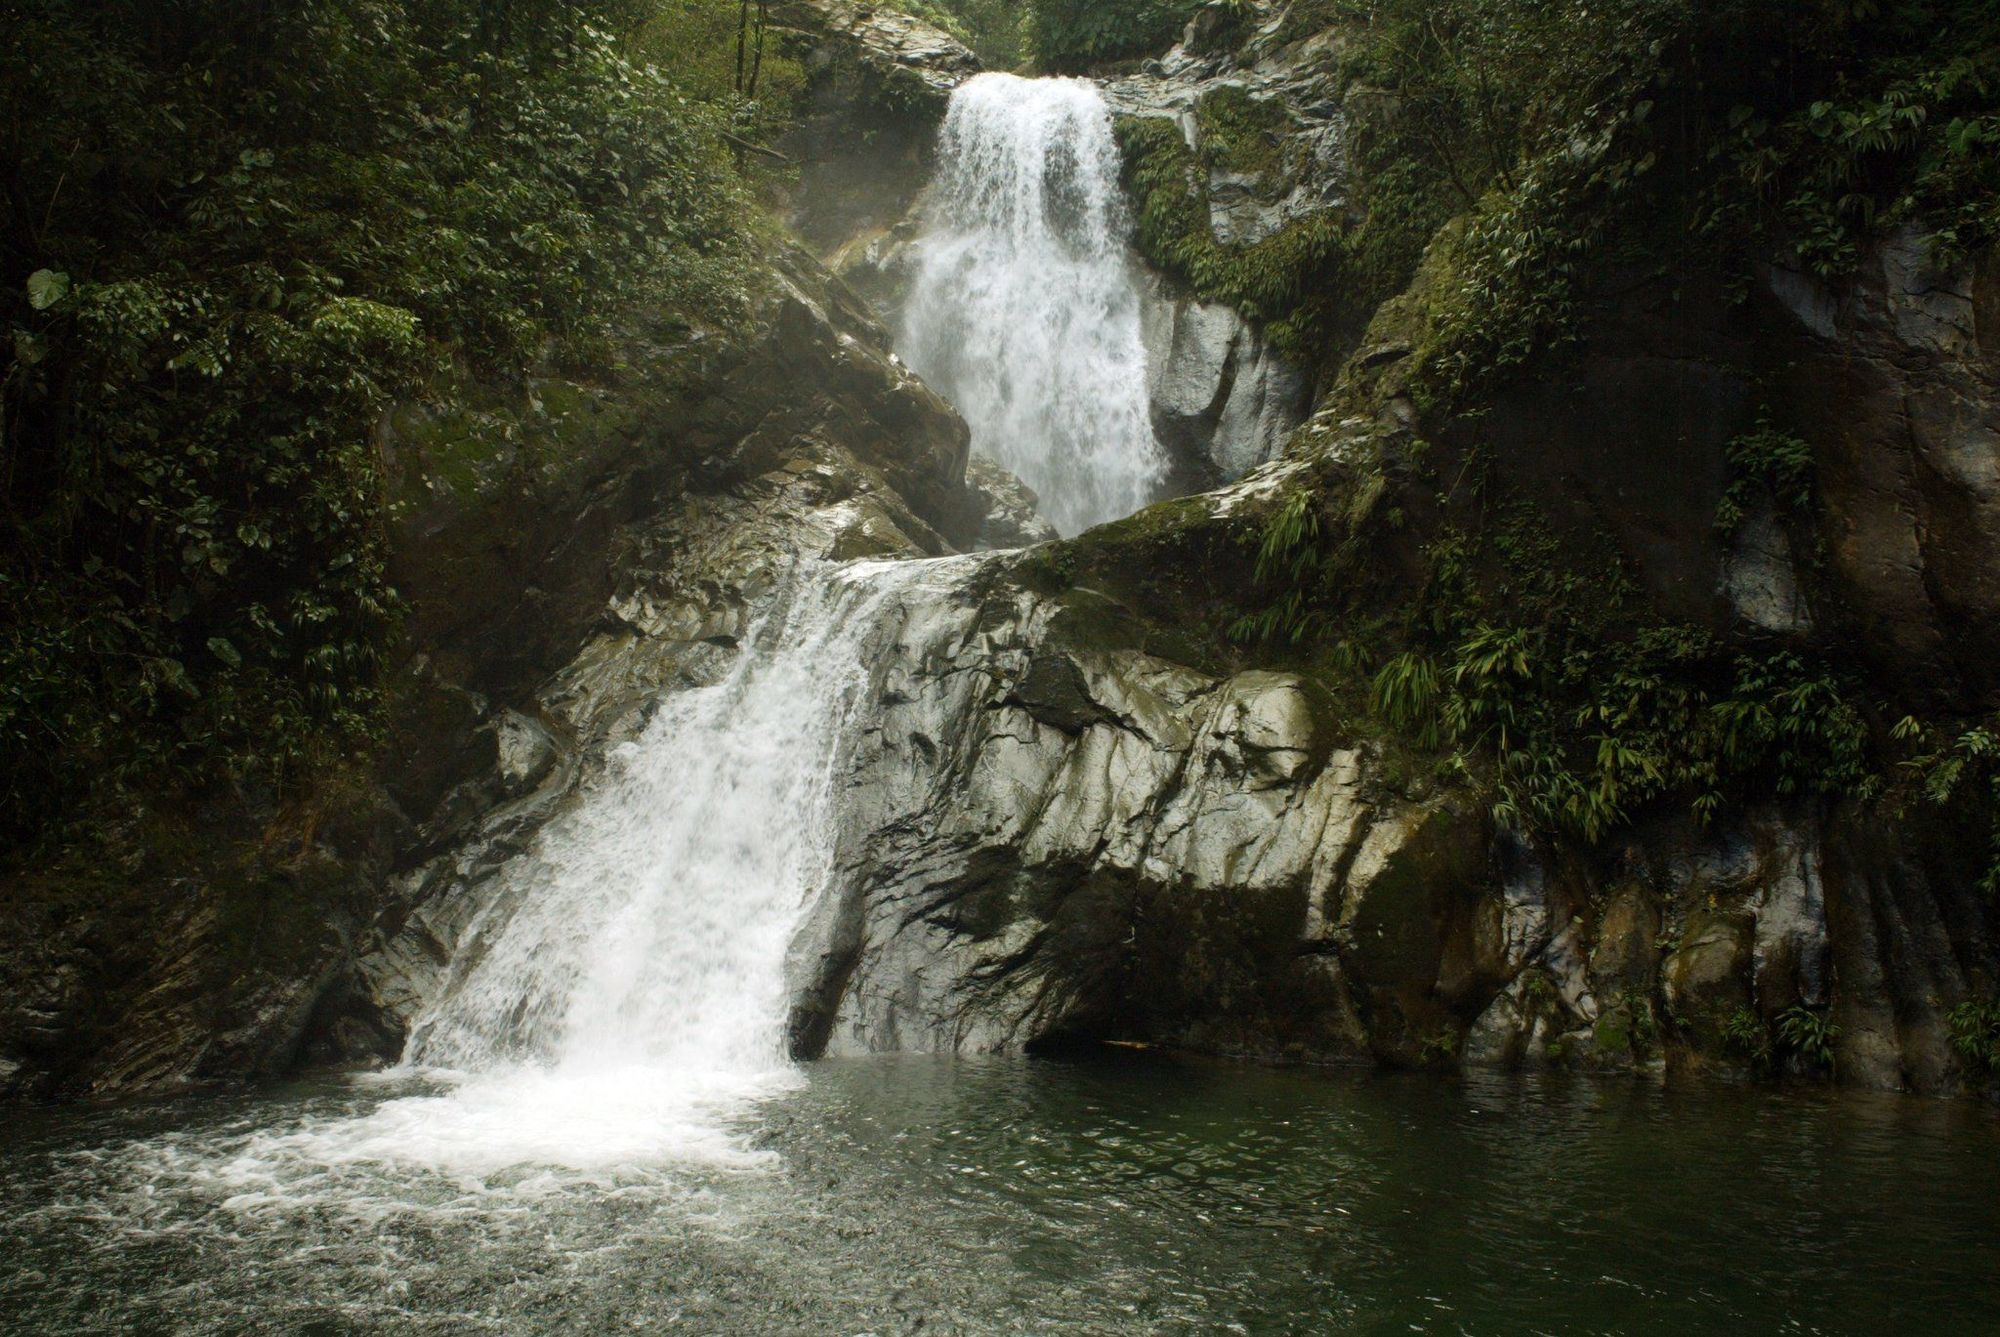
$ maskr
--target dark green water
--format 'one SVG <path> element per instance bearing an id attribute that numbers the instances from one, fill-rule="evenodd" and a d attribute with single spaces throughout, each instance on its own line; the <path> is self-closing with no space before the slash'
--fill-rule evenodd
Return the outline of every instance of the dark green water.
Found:
<path id="1" fill-rule="evenodd" d="M 814 1065 L 805 1084 L 742 1116 L 742 1133 L 777 1156 L 765 1169 L 661 1168 L 581 1176 L 518 1169 L 489 1179 L 315 1157 L 336 1129 L 395 1093 L 378 1085 L 328 1082 L 247 1098 L 8 1118 L 0 1143 L 0 1323 L 5 1332 L 854 1333 L 2000 1333 L 2000 1120 L 1991 1109 L 1918 1100 L 1708 1088 L 1693 1092 L 1574 1080 L 1287 1073 L 1172 1060 L 1077 1063 L 903 1059 Z"/>

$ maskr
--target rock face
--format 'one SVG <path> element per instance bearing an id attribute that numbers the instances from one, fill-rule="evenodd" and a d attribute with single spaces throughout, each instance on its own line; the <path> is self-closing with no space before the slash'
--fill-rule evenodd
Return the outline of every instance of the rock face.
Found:
<path id="1" fill-rule="evenodd" d="M 1860 277 L 1838 293 L 1805 275 L 1769 269 L 1766 286 L 1794 340 L 1783 381 L 1799 415 L 1801 434 L 1814 443 L 1817 475 L 1825 510 L 1823 535 L 1835 598 L 1851 615 L 1878 671 L 1916 695 L 1986 709 L 2000 703 L 2000 458 L 2000 270 L 1993 259 L 1941 273 L 1931 269 L 1920 237 L 1908 231 L 1870 252 Z"/>
<path id="2" fill-rule="evenodd" d="M 966 471 L 967 482 L 986 499 L 987 508 L 979 530 L 978 546 L 989 550 L 1026 547 L 1056 539 L 1058 535 L 1054 527 L 1038 513 L 1038 499 L 1032 489 L 994 462 L 975 452 L 969 459 Z"/>
<path id="3" fill-rule="evenodd" d="M 1107 82 L 1104 94 L 1118 116 L 1171 120 L 1206 170 L 1210 234 L 1222 246 L 1253 247 L 1303 219 L 1344 213 L 1347 207 L 1346 125 L 1337 75 L 1338 33 L 1329 29 L 1298 41 L 1290 30 L 1288 6 L 1256 5 L 1229 19 L 1216 12 L 1198 16 L 1184 41 L 1142 70 Z M 1271 346 L 1262 329 L 1226 306 L 1197 300 L 1157 276 L 1149 286 L 1146 324 L 1155 428 L 1194 487 L 1232 481 L 1274 457 L 1311 408 L 1312 384 Z M 1231 144 L 1225 126 L 1249 146 Z"/>
<path id="4" fill-rule="evenodd" d="M 1915 238 L 1903 235 L 1867 250 L 1861 272 L 1836 290 L 1799 274 L 1767 268 L 1761 293 L 1735 318 L 1717 291 L 1686 299 L 1649 277 L 1631 276 L 1592 317 L 1591 335 L 1558 377 L 1532 378 L 1502 391 L 1479 424 L 1424 424 L 1424 432 L 1507 459 L 1505 483 L 1568 535 L 1606 534 L 1660 614 L 1730 636 L 1860 658 L 1870 675 L 1912 706 L 1971 715 L 2000 705 L 2000 551 L 1994 540 L 2000 468 L 2000 278 L 1992 261 L 1931 273 Z M 1729 446 L 1770 414 L 1811 448 L 1813 505 L 1783 514 L 1762 496 L 1724 533 L 1717 512 L 1734 479 Z M 1360 351 L 1346 373 L 1393 376 L 1410 346 L 1388 339 Z M 1415 431 L 1418 414 L 1408 399 L 1387 395 L 1381 410 L 1384 424 Z"/>
<path id="5" fill-rule="evenodd" d="M 1337 63 L 1342 38 L 1335 27 L 1295 40 L 1287 5 L 1250 6 L 1237 31 L 1217 32 L 1214 19 L 1197 20 L 1187 39 L 1139 72 L 1107 81 L 1104 94 L 1118 115 L 1173 119 L 1192 148 L 1202 148 L 1201 105 L 1219 96 L 1267 109 L 1278 122 L 1277 138 L 1283 141 L 1283 161 L 1273 170 L 1248 171 L 1218 163 L 1208 169 L 1209 224 L 1219 243 L 1250 246 L 1276 235 L 1289 221 L 1347 205 L 1346 121 L 1342 112 Z"/>
<path id="6" fill-rule="evenodd" d="M 169 1090 L 217 1079 L 276 1078 L 291 1068 L 306 1019 L 353 946 L 401 827 L 392 808 L 374 800 L 279 813 L 230 795 L 188 819 L 197 831 L 215 831 L 214 848 L 188 852 L 184 827 L 164 814 L 138 814 L 134 830 L 121 833 L 112 864 L 93 864 L 106 851 L 71 851 L 80 867 L 60 865 L 12 880 L 0 897 L 0 1098 L 34 1099 Z M 231 843 L 247 812 L 263 821 L 260 843 L 247 850 Z"/>
<path id="7" fill-rule="evenodd" d="M 935 133 L 952 89 L 982 68 L 973 53 L 944 31 L 895 11 L 841 0 L 797 0 L 771 7 L 781 40 L 805 65 L 810 83 L 799 123 L 779 144 L 799 165 L 799 182 L 787 212 L 794 231 L 838 272 L 845 272 L 847 257 L 881 237 L 904 216 L 930 176 Z"/>
<path id="8" fill-rule="evenodd" d="M 1394 970 L 1365 971 L 1408 915 L 1427 920 L 1434 885 L 1410 867 L 1478 859 L 1470 825 L 1371 787 L 1369 758 L 1343 739 L 1311 685 L 1296 676 L 1255 671 L 1219 679 L 1093 634 L 1090 595 L 1043 598 L 1020 588 L 1005 567 L 992 564 L 904 609 L 886 634 L 879 720 L 851 758 L 837 882 L 796 948 L 795 1045 L 802 1053 L 1011 1049 L 1072 1033 L 1181 1043 L 1230 1052 L 1350 1054 L 1368 1046 L 1364 1016 L 1397 1033 L 1410 1025 Z M 1345 953 L 1363 965 L 1360 987 L 1349 988 Z"/>
<path id="9" fill-rule="evenodd" d="M 1683 818 L 1650 821 L 1599 852 L 1527 843 L 1499 828 L 1466 795 L 1438 785 L 1306 676 L 1226 665 L 1163 644 L 1156 606 L 1128 591 L 1168 565 L 1153 538 L 1249 523 L 1298 467 L 1287 464 L 1086 543 L 949 560 L 903 586 L 866 645 L 871 704 L 840 752 L 835 874 L 791 949 L 792 1044 L 799 1055 L 1014 1050 L 1076 1039 L 1111 1039 L 1288 1059 L 1561 1064 L 1656 1072 L 1815 1066 L 1781 1038 L 1787 1013 L 1833 1009 L 1835 1063 L 1844 1081 L 1941 1092 L 1959 1083 L 1941 1012 L 2000 969 L 1990 920 L 1964 872 L 1978 857 L 1947 838 L 1919 853 L 1876 840 L 1859 814 L 1810 806 L 1761 808 L 1705 831 Z M 493 870 L 574 794 L 610 745 L 633 734 L 661 692 L 716 675 L 745 623 L 796 555 L 834 557 L 859 540 L 868 554 L 936 551 L 895 497 L 869 487 L 864 463 L 807 450 L 660 525 L 660 559 L 628 572 L 607 625 L 538 694 L 537 709 L 560 754 L 535 789 L 497 804 L 411 876 L 313 1025 L 318 1052 L 330 1058 L 392 1053 L 491 887 Z"/>
<path id="10" fill-rule="evenodd" d="M 1269 345 L 1262 332 L 1227 306 L 1193 300 L 1154 276 L 1147 285 L 1142 310 L 1142 329 L 1148 353 L 1149 403 L 1154 430 L 1174 463 L 1176 492 L 1191 492 L 1240 478 L 1256 466 L 1276 458 L 1290 432 L 1302 421 L 1309 405 L 1310 387 Z"/>
<path id="11" fill-rule="evenodd" d="M 1953 880 L 1950 857 L 1925 861 L 1854 847 L 1861 829 L 1852 813 L 1766 809 L 1704 833 L 1683 820 L 1644 827 L 1617 849 L 1592 858 L 1523 844 L 1448 792 L 1397 781 L 1382 745 L 1344 721 L 1311 680 L 1256 669 L 1218 677 L 1148 653 L 1110 629 L 1133 624 L 1089 590 L 1032 595 L 1006 563 L 941 572 L 940 584 L 883 630 L 879 719 L 850 760 L 838 882 L 796 948 L 795 1044 L 802 1053 L 1010 1049 L 1080 1035 L 1276 1057 L 1562 1063 L 1652 1071 L 1809 1062 L 1777 1041 L 1786 1012 L 1836 1003 L 1836 1062 L 1845 1081 L 1943 1092 L 1959 1079 L 1944 1038 L 1943 1005 L 2000 967 L 1995 938 L 1975 894 Z M 1836 977 L 1880 980 L 1884 990 L 1834 991 Z"/>

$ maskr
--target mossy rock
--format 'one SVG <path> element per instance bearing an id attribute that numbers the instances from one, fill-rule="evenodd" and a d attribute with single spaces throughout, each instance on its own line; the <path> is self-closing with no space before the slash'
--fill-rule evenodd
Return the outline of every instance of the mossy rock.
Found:
<path id="1" fill-rule="evenodd" d="M 1137 249 L 1159 270 L 1186 283 L 1198 297 L 1230 306 L 1250 322 L 1264 324 L 1273 346 L 1296 365 L 1311 366 L 1328 359 L 1341 284 L 1342 222 L 1336 210 L 1324 209 L 1292 218 L 1273 234 L 1248 245 L 1225 245 L 1214 235 L 1209 192 L 1210 164 L 1186 143 L 1177 121 L 1158 117 L 1122 116 L 1114 123 L 1124 161 L 1124 181 L 1135 208 Z M 1274 144 L 1261 146 L 1268 132 L 1252 123 L 1233 123 L 1217 151 L 1219 160 L 1243 154 L 1273 170 L 1282 153 Z"/>
<path id="2" fill-rule="evenodd" d="M 1208 169 L 1256 179 L 1261 193 L 1277 199 L 1294 185 L 1301 165 L 1299 148 L 1288 140 L 1288 133 L 1297 123 L 1281 101 L 1274 98 L 1257 98 L 1238 86 L 1224 85 L 1202 95 L 1195 107 L 1199 159 Z"/>

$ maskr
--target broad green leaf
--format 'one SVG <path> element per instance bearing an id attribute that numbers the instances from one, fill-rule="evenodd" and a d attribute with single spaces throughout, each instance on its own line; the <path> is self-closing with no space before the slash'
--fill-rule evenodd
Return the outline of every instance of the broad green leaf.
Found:
<path id="1" fill-rule="evenodd" d="M 49 309 L 62 300 L 70 291 L 70 280 L 68 274 L 45 269 L 36 270 L 27 280 L 27 290 L 31 305 L 37 311 Z"/>

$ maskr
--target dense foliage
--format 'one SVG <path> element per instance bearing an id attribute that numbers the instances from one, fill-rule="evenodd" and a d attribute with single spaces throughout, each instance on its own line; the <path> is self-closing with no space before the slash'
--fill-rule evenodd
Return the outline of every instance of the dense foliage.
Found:
<path id="1" fill-rule="evenodd" d="M 1971 999 L 1958 1004 L 1947 1016 L 1951 1044 L 1972 1075 L 1989 1079 L 2000 1075 L 2000 999 Z"/>
<path id="2" fill-rule="evenodd" d="M 13 165 L 0 208 L 0 313 L 10 330 L 0 394 L 0 754 L 0 830 L 16 838 L 105 781 L 191 779 L 262 766 L 275 778 L 366 736 L 376 719 L 380 666 L 398 611 L 385 571 L 386 506 L 376 422 L 397 399 L 448 396 L 466 375 L 503 383 L 541 365 L 584 367 L 606 358 L 619 314 L 637 304 L 724 317 L 742 301 L 744 209 L 722 133 L 725 114 L 692 99 L 624 44 L 635 15 L 555 0 L 443 0 L 415 7 L 382 0 L 28 0 L 10 7 L 9 40 L 0 57 L 0 154 Z M 679 32 L 669 17 L 649 29 L 656 48 Z"/>
<path id="3" fill-rule="evenodd" d="M 1641 600 L 1608 555 L 1583 564 L 1569 560 L 1545 515 L 1530 505 L 1513 506 L 1478 534 L 1449 530 L 1427 548 L 1428 583 L 1395 617 L 1365 627 L 1334 614 L 1339 589 L 1353 572 L 1354 543 L 1330 548 L 1313 493 L 1300 488 L 1273 514 L 1262 535 L 1257 574 L 1279 597 L 1236 627 L 1243 640 L 1306 643 L 1345 628 L 1330 657 L 1337 672 L 1368 675 L 1370 704 L 1387 726 L 1422 750 L 1440 755 L 1440 771 L 1490 795 L 1495 818 L 1516 830 L 1598 841 L 1655 801 L 1671 798 L 1704 820 L 1744 793 L 1869 796 L 1881 789 L 1852 680 L 1796 652 L 1734 649 L 1701 629 L 1648 620 Z M 1368 647 L 1383 644 L 1407 647 L 1391 655 Z"/>
<path id="4" fill-rule="evenodd" d="M 1444 402 L 1466 404 L 1513 370 L 1575 338 L 1593 260 L 1622 247 L 1639 254 L 1677 253 L 1685 266 L 1717 265 L 1746 288 L 1752 265 L 1775 256 L 1831 279 L 1853 270 L 1865 240 L 1914 224 L 1944 259 L 2000 238 L 2000 13 L 1982 0 L 1716 0 L 1448 0 L 1324 0 L 1322 17 L 1355 31 L 1347 59 L 1356 185 L 1366 220 L 1349 240 L 1353 280 L 1381 298 L 1401 289 L 1443 222 L 1458 217 L 1452 289 L 1436 296 L 1425 360 L 1425 388 Z"/>
<path id="5" fill-rule="evenodd" d="M 970 47 L 985 67 L 992 70 L 1011 70 L 1022 64 L 1026 55 L 1025 10 L 1014 0 L 903 0 L 897 7 L 946 31 Z"/>
<path id="6" fill-rule="evenodd" d="M 1027 0 L 1024 25 L 1028 47 L 1039 67 L 1050 72 L 1075 72 L 1100 62 L 1161 52 L 1171 46 L 1196 7 L 1195 0 Z"/>

